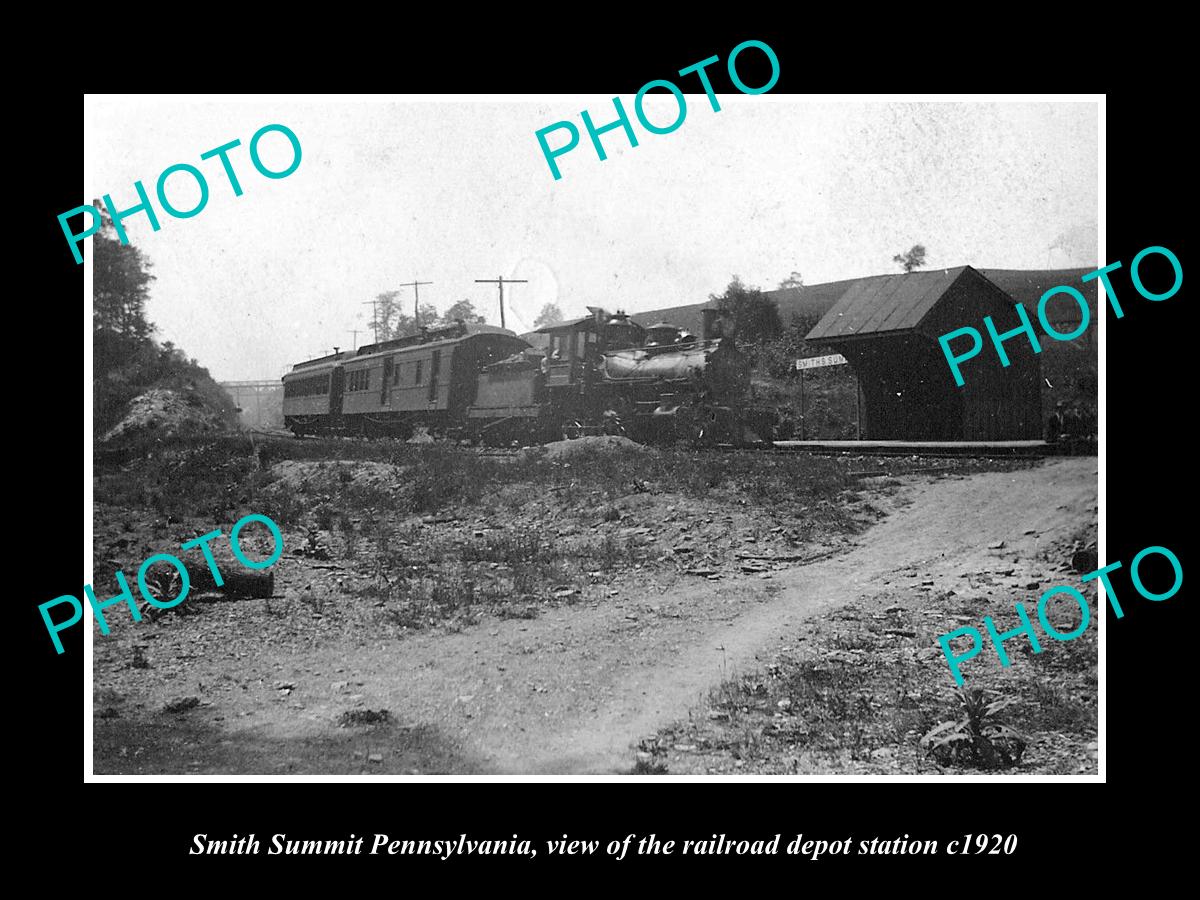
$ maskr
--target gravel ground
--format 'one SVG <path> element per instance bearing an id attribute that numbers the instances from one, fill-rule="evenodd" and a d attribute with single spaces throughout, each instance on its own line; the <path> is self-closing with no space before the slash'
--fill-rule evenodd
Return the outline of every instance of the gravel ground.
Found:
<path id="1" fill-rule="evenodd" d="M 860 771 L 924 771 L 909 734 L 825 755 L 797 740 L 754 761 L 732 741 L 680 731 L 687 717 L 721 725 L 713 698 L 736 673 L 789 665 L 780 646 L 812 648 L 831 667 L 840 659 L 859 673 L 888 672 L 902 659 L 929 668 L 930 685 L 909 700 L 933 718 L 946 706 L 937 680 L 951 684 L 944 661 L 926 659 L 934 634 L 956 626 L 954 616 L 983 617 L 987 577 L 1000 607 L 1012 582 L 1051 578 L 1038 553 L 1055 554 L 1087 521 L 1095 496 L 1095 460 L 1068 460 L 969 476 L 951 472 L 841 481 L 830 491 L 745 491 L 732 476 L 708 490 L 679 491 L 663 478 L 590 483 L 560 470 L 534 483 L 495 483 L 481 499 L 419 514 L 377 504 L 327 510 L 348 495 L 403 499 L 414 474 L 409 466 L 369 461 L 283 460 L 272 465 L 247 510 L 282 491 L 305 511 L 284 527 L 285 546 L 273 598 L 225 602 L 199 596 L 152 621 L 122 622 L 94 642 L 96 772 L 293 773 L 528 772 L 631 771 L 639 743 L 647 763 L 688 771 Z M 214 528 L 212 518 L 148 514 L 124 503 L 96 506 L 96 565 L 136 570 L 135 562 Z M 1077 762 L 1077 724 L 1049 731 L 1026 756 L 1043 768 Z M 1039 513 L 1003 500 L 1013 488 L 1039 493 Z M 974 547 L 1006 535 L 1019 562 Z M 1095 697 L 1093 666 L 1071 675 Z M 762 682 L 776 711 L 779 678 Z M 854 647 L 859 625 L 870 633 L 871 647 Z M 1035 669 L 1023 659 L 1000 677 Z M 956 606 L 930 602 L 951 590 Z M 858 623 L 830 619 L 836 612 L 858 615 Z M 883 634 L 892 626 L 917 638 Z M 1073 647 L 1057 644 L 1043 658 Z"/>

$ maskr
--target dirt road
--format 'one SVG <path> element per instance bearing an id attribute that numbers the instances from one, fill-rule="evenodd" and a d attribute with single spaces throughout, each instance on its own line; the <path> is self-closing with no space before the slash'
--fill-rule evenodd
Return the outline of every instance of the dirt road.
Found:
<path id="1" fill-rule="evenodd" d="M 1026 470 L 919 484 L 900 495 L 907 503 L 861 537 L 849 553 L 767 577 L 731 578 L 625 602 L 553 610 L 534 620 L 497 620 L 457 635 L 419 635 L 398 645 L 356 651 L 353 680 L 362 681 L 367 707 L 386 707 L 402 721 L 430 724 L 460 736 L 489 771 L 559 773 L 628 771 L 632 757 L 631 744 L 669 720 L 680 717 L 725 675 L 755 667 L 756 657 L 799 620 L 883 588 L 882 581 L 914 568 L 916 577 L 950 585 L 995 562 L 996 552 L 985 548 L 999 542 L 1028 551 L 1079 524 L 1095 500 L 1096 460 L 1069 459 Z M 326 722 L 337 712 L 332 708 L 309 710 Z M 324 651 L 329 667 L 344 653 L 332 648 Z"/>

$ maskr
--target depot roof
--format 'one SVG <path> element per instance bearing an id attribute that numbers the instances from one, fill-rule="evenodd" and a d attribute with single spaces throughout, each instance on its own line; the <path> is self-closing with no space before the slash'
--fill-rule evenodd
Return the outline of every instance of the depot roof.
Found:
<path id="1" fill-rule="evenodd" d="M 807 340 L 825 340 L 886 332 L 909 331 L 915 329 L 925 317 L 959 279 L 969 272 L 967 277 L 983 279 L 982 275 L 968 265 L 953 268 L 865 278 L 853 282 L 807 336 Z"/>

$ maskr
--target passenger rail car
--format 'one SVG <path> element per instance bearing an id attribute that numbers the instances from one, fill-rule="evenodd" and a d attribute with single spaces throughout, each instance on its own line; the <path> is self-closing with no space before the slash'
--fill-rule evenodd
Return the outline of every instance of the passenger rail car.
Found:
<path id="1" fill-rule="evenodd" d="M 440 430 L 461 422 L 475 398 L 480 370 L 488 364 L 528 348 L 528 344 L 509 331 L 482 324 L 461 324 L 399 339 L 372 344 L 297 365 L 283 378 L 285 426 L 298 434 L 324 432 L 408 435 L 417 425 Z"/>

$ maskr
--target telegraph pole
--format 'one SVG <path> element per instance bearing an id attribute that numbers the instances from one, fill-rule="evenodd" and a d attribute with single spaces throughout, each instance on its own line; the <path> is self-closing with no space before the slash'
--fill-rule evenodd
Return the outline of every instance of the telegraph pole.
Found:
<path id="1" fill-rule="evenodd" d="M 496 279 L 475 279 L 476 283 L 497 283 L 499 287 L 499 295 L 500 309 L 501 327 L 505 327 L 505 318 L 503 300 L 503 287 L 505 280 L 501 275 Z M 509 279 L 507 283 L 528 283 L 528 280 Z"/>
<path id="2" fill-rule="evenodd" d="M 413 281 L 415 282 L 405 283 L 398 285 L 402 287 L 410 286 L 414 287 L 414 322 L 417 327 L 420 328 L 419 315 L 419 285 L 429 285 L 433 282 L 427 282 Z"/>
<path id="3" fill-rule="evenodd" d="M 362 304 L 363 305 L 371 305 L 373 310 L 372 324 L 374 329 L 375 342 L 379 343 L 378 329 L 379 325 L 376 305 L 377 301 L 377 298 Z"/>
<path id="4" fill-rule="evenodd" d="M 351 333 L 354 341 L 353 345 L 353 349 L 356 350 L 357 348 L 357 335 L 361 331 L 356 329 L 352 329 L 347 332 Z"/>

